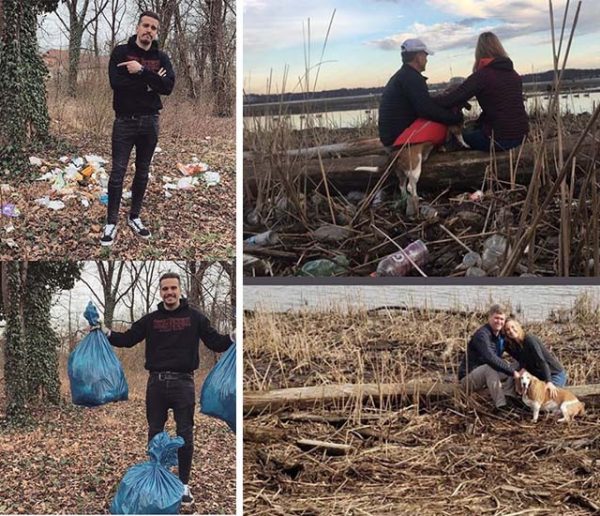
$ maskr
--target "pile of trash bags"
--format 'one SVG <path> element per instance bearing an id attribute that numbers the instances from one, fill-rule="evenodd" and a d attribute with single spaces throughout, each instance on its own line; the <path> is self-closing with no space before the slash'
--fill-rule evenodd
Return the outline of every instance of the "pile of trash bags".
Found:
<path id="1" fill-rule="evenodd" d="M 230 346 L 207 376 L 202 387 L 200 397 L 200 412 L 204 414 L 218 418 L 226 422 L 232 431 L 236 432 L 236 345 L 235 343 Z"/>
<path id="2" fill-rule="evenodd" d="M 178 465 L 177 450 L 184 445 L 184 440 L 180 437 L 171 438 L 167 432 L 161 432 L 153 437 L 148 446 L 148 453 L 150 461 L 135 465 L 128 469 L 119 486 L 110 508 L 111 514 L 178 514 L 184 490 L 183 483 L 168 469 Z"/>
<path id="3" fill-rule="evenodd" d="M 99 321 L 99 313 L 94 305 L 90 300 L 83 315 L 92 327 L 95 327 L 75 348 L 68 357 L 68 373 L 73 404 L 89 407 L 97 406 L 116 401 L 128 400 L 128 386 L 123 369 L 107 338 L 98 325 Z"/>

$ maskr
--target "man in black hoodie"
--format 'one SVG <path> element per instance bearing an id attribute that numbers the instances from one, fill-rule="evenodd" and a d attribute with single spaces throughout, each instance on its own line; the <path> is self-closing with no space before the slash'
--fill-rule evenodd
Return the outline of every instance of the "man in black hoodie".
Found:
<path id="1" fill-rule="evenodd" d="M 178 475 L 185 487 L 182 503 L 191 503 L 193 499 L 188 485 L 193 455 L 193 436 L 195 391 L 193 371 L 199 367 L 199 343 L 201 339 L 209 349 L 218 352 L 225 352 L 233 342 L 234 335 L 221 335 L 211 325 L 206 316 L 188 305 L 187 300 L 181 298 L 180 281 L 179 275 L 175 273 L 164 273 L 159 280 L 161 301 L 158 306 L 158 310 L 150 313 L 134 323 L 127 332 L 108 331 L 108 340 L 114 347 L 132 347 L 145 339 L 145 368 L 150 372 L 146 394 L 146 411 L 148 423 L 148 441 L 163 430 L 168 417 L 169 407 L 173 410 L 177 434 L 185 440 L 184 446 L 178 450 Z"/>
<path id="2" fill-rule="evenodd" d="M 503 410 L 507 405 L 506 396 L 515 396 L 514 381 L 519 378 L 518 367 L 510 364 L 502 358 L 505 350 L 505 343 L 502 332 L 508 311 L 498 304 L 493 304 L 488 311 L 488 322 L 477 330 L 471 338 L 467 346 L 466 352 L 459 366 L 458 375 L 461 386 L 466 389 L 475 391 L 487 389 L 497 410 Z"/>
<path id="3" fill-rule="evenodd" d="M 389 80 L 383 91 L 379 108 L 378 126 L 380 139 L 383 145 L 389 148 L 393 145 L 399 135 L 419 118 L 423 118 L 448 125 L 458 124 L 464 120 L 460 112 L 455 113 L 436 104 L 430 96 L 426 82 L 427 78 L 421 74 L 426 68 L 428 56 L 433 54 L 421 40 L 416 38 L 406 40 L 401 46 L 401 53 L 403 65 Z"/>
<path id="4" fill-rule="evenodd" d="M 109 60 L 109 78 L 113 93 L 113 105 L 116 115 L 112 136 L 112 167 L 108 187 L 108 204 L 106 224 L 101 239 L 101 246 L 111 246 L 115 240 L 124 178 L 132 148 L 136 147 L 135 175 L 133 180 L 131 206 L 128 220 L 128 224 L 134 233 L 142 238 L 148 239 L 152 236 L 139 217 L 148 180 L 150 163 L 158 140 L 159 124 L 159 111 L 163 108 L 160 95 L 169 95 L 174 88 L 175 76 L 170 60 L 166 54 L 158 49 L 156 38 L 159 25 L 158 14 L 146 10 L 140 16 L 135 35 L 130 38 L 126 44 L 115 47 Z"/>

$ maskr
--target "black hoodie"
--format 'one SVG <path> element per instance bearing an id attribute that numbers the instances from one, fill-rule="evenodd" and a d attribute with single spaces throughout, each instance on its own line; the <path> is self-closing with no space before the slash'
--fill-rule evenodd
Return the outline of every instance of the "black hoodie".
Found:
<path id="1" fill-rule="evenodd" d="M 165 310 L 163 302 L 159 303 L 157 310 L 148 314 L 137 321 L 125 332 L 111 332 L 108 340 L 114 347 L 131 347 L 146 339 L 145 358 L 145 368 L 150 371 L 191 372 L 199 367 L 199 344 L 200 338 L 208 348 L 217 352 L 222 352 L 228 349 L 232 342 L 229 336 L 220 334 L 212 327 L 208 318 L 197 310 L 189 306 L 187 300 L 181 299 L 179 307 L 174 311 Z"/>
<path id="2" fill-rule="evenodd" d="M 162 103 L 159 95 L 168 95 L 172 92 L 175 81 L 175 74 L 168 56 L 163 52 L 159 50 L 157 42 L 153 41 L 149 50 L 142 49 L 136 43 L 136 35 L 129 39 L 127 44 L 115 47 L 111 55 L 109 63 L 109 77 L 111 86 L 114 92 L 113 99 L 113 107 L 117 115 L 140 115 L 157 114 L 162 107 Z M 125 66 L 120 67 L 116 65 L 129 61 L 136 61 L 143 65 L 144 71 L 140 74 L 130 74 Z M 166 72 L 166 76 L 162 77 L 157 73 L 163 67 Z"/>
<path id="3" fill-rule="evenodd" d="M 443 107 L 448 108 L 461 105 L 476 96 L 482 111 L 478 121 L 480 126 L 488 137 L 494 133 L 495 139 L 504 140 L 516 140 L 523 139 L 528 132 L 528 118 L 524 106 L 522 80 L 520 76 L 514 69 L 512 61 L 508 58 L 495 58 L 486 66 L 477 70 L 455 89 L 447 93 L 433 97 L 434 101 Z"/>
<path id="4" fill-rule="evenodd" d="M 476 331 L 468 343 L 466 352 L 459 366 L 458 373 L 459 380 L 481 365 L 488 365 L 497 371 L 506 375 L 512 376 L 516 369 L 511 365 L 496 354 L 496 345 L 501 337 L 500 335 L 495 335 L 489 324 L 485 324 Z"/>

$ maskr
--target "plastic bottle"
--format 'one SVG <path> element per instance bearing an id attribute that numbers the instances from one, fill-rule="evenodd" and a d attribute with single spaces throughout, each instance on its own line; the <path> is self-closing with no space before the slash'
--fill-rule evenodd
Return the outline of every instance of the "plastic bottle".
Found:
<path id="1" fill-rule="evenodd" d="M 465 276 L 470 277 L 483 277 L 487 276 L 487 275 L 486 271 L 476 266 L 472 266 L 467 269 Z"/>
<path id="2" fill-rule="evenodd" d="M 275 243 L 277 236 L 272 230 L 268 230 L 268 231 L 252 236 L 244 240 L 244 244 L 251 246 L 263 246 Z"/>
<path id="3" fill-rule="evenodd" d="M 349 265 L 348 259 L 343 255 L 336 255 L 333 261 L 328 259 L 319 259 L 310 261 L 305 263 L 299 272 L 299 276 L 326 277 L 338 275 L 345 273 Z"/>
<path id="4" fill-rule="evenodd" d="M 482 268 L 488 272 L 493 270 L 500 266 L 500 261 L 504 255 L 507 245 L 507 239 L 501 235 L 496 234 L 488 238 L 484 243 L 484 250 L 482 256 Z"/>
<path id="5" fill-rule="evenodd" d="M 471 267 L 481 267 L 482 259 L 479 253 L 474 252 L 470 251 L 463 258 L 462 263 L 463 267 L 467 269 Z"/>
<path id="6" fill-rule="evenodd" d="M 427 262 L 429 257 L 429 253 L 427 248 L 423 241 L 419 240 L 413 242 L 400 251 L 387 256 L 379 262 L 376 273 L 377 276 L 405 276 L 413 267 L 412 263 L 407 259 L 406 255 L 420 267 L 424 266 Z"/>

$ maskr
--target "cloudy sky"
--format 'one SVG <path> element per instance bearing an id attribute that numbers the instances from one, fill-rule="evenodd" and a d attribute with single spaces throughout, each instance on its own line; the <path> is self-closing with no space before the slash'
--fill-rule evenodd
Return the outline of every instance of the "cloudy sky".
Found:
<path id="1" fill-rule="evenodd" d="M 476 39 L 481 32 L 491 30 L 499 36 L 520 74 L 552 69 L 552 52 L 548 0 L 499 1 L 492 0 L 244 0 L 243 27 L 244 90 L 248 93 L 264 93 L 270 80 L 270 92 L 306 90 L 305 69 L 309 70 L 310 89 L 323 90 L 344 87 L 365 87 L 382 86 L 401 64 L 400 45 L 408 37 L 420 37 L 436 53 L 430 57 L 426 74 L 431 82 L 445 81 L 452 76 L 467 76 L 472 66 Z M 584 0 L 582 6 L 568 63 L 569 67 L 600 68 L 600 1 Z M 554 0 L 555 31 L 560 32 L 565 1 Z M 577 2 L 571 1 L 568 28 L 572 23 Z M 330 23 L 331 27 L 325 51 L 321 56 Z"/>

